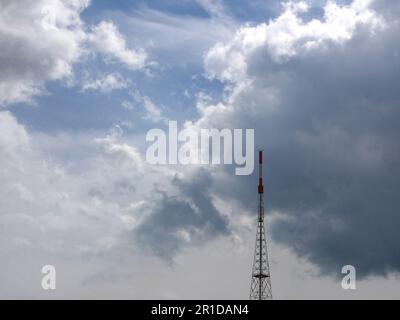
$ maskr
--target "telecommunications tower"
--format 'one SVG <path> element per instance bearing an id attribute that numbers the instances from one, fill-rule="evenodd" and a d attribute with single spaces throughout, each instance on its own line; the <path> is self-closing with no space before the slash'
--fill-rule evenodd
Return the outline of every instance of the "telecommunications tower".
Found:
<path id="1" fill-rule="evenodd" d="M 259 178 L 258 193 L 259 197 L 258 214 L 258 223 L 253 266 L 250 293 L 250 300 L 268 300 L 272 299 L 272 293 L 270 273 L 268 258 L 266 238 L 264 223 L 264 199 L 263 201 L 264 192 L 262 168 L 263 162 L 263 151 L 259 151 Z"/>

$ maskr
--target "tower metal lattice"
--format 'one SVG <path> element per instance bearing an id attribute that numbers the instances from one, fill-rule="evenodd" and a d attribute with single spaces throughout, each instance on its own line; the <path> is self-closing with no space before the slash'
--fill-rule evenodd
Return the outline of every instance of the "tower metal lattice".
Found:
<path id="1" fill-rule="evenodd" d="M 263 151 L 259 151 L 259 183 L 258 187 L 259 201 L 258 212 L 259 210 L 258 219 L 258 224 L 255 248 L 255 252 L 252 273 L 250 296 L 250 300 L 268 300 L 272 299 L 272 292 L 271 281 L 268 257 L 266 237 L 264 223 L 264 199 L 263 174 L 262 170 L 263 160 Z"/>

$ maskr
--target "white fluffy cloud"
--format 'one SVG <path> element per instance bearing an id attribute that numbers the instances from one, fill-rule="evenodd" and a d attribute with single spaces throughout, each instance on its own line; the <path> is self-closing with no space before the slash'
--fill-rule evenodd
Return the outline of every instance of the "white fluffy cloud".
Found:
<path id="1" fill-rule="evenodd" d="M 103 93 L 107 93 L 115 90 L 128 88 L 129 84 L 120 74 L 116 73 L 112 73 L 93 80 L 89 79 L 85 80 L 82 86 L 82 91 L 99 91 Z"/>
<path id="2" fill-rule="evenodd" d="M 85 39 L 85 35 L 80 18 L 80 12 L 89 5 L 89 1 L 83 0 L 53 1 L 49 0 L 31 1 L 15 1 L 1 0 L 0 5 L 0 40 L 2 47 L 0 58 L 0 105 L 29 101 L 31 97 L 40 93 L 46 80 L 58 80 L 70 76 L 72 72 L 72 67 L 82 54 L 82 43 Z"/>
<path id="3" fill-rule="evenodd" d="M 355 30 L 358 26 L 367 25 L 373 33 L 375 29 L 384 27 L 384 21 L 377 13 L 370 8 L 371 0 L 356 0 L 349 6 L 341 6 L 333 2 L 328 2 L 324 8 L 324 17 L 320 19 L 313 19 L 309 21 L 303 21 L 300 14 L 308 11 L 309 7 L 305 1 L 284 3 L 284 12 L 278 17 L 268 23 L 263 23 L 253 27 L 242 27 L 236 34 L 233 40 L 227 43 L 220 43 L 214 46 L 207 54 L 205 60 L 205 67 L 211 77 L 234 82 L 240 81 L 246 76 L 247 68 L 247 61 L 254 51 L 261 47 L 265 48 L 272 61 L 277 63 L 286 61 L 298 54 L 303 54 L 308 51 L 316 51 L 321 50 L 333 43 L 339 44 L 351 39 Z"/>
<path id="4" fill-rule="evenodd" d="M 128 48 L 125 39 L 118 30 L 114 23 L 107 21 L 103 21 L 92 28 L 92 32 L 89 36 L 89 40 L 98 51 L 111 58 L 113 58 L 124 64 L 133 70 L 141 69 L 145 66 L 146 60 L 146 53 L 142 50 L 135 50 Z"/>
<path id="5" fill-rule="evenodd" d="M 50 158 L 42 155 L 37 146 L 39 138 L 30 136 L 9 112 L 0 112 L 1 129 L 0 152 L 2 160 L 1 165 L 1 213 L 1 226 L 4 230 L 1 237 L 7 240 L 0 249 L 4 253 L 28 249 L 33 252 L 59 253 L 62 247 L 65 254 L 74 256 L 85 253 L 98 252 L 106 249 L 115 242 L 116 238 L 123 229 L 132 227 L 128 203 L 116 204 L 102 198 L 102 188 L 124 188 L 122 178 L 117 172 L 112 172 L 115 165 L 130 172 L 132 181 L 138 174 L 137 162 L 129 158 L 136 153 L 123 145 L 113 144 L 111 140 L 100 141 L 105 153 L 97 151 L 99 157 L 86 159 L 92 163 L 84 174 L 85 161 L 79 162 L 77 175 L 70 172 L 66 166 L 54 163 Z M 97 150 L 92 139 L 80 139 L 79 148 L 85 147 L 93 153 Z M 72 145 L 77 143 L 76 138 L 57 138 L 57 144 Z M 109 153 L 118 155 L 114 162 L 106 160 Z M 85 232 L 79 231 L 86 226 L 92 226 Z M 103 165 L 101 174 L 97 171 Z M 51 238 L 59 240 L 47 242 Z"/>
<path id="6" fill-rule="evenodd" d="M 64 80 L 72 79 L 74 66 L 86 56 L 88 52 L 99 52 L 108 60 L 115 59 L 123 64 L 131 70 L 137 70 L 143 68 L 146 62 L 146 53 L 142 50 L 135 50 L 128 47 L 124 37 L 113 23 L 109 21 L 103 21 L 91 28 L 85 25 L 80 16 L 82 11 L 90 5 L 90 0 L 58 0 L 18 1 L 0 0 L 0 41 L 2 45 L 0 56 L 0 107 L 20 102 L 32 102 L 32 97 L 42 94 L 45 90 L 46 81 Z M 97 88 L 107 90 L 111 87 L 121 86 L 121 81 L 116 81 L 116 76 L 109 76 L 87 87 L 91 89 Z"/>

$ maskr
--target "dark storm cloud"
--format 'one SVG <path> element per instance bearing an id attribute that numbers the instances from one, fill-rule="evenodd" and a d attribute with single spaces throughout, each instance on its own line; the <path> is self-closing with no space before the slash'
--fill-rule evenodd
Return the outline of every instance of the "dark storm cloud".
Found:
<path id="1" fill-rule="evenodd" d="M 307 256 L 326 271 L 339 273 L 343 264 L 355 264 L 360 275 L 375 274 L 384 274 L 388 271 L 400 270 L 400 235 L 398 231 L 400 224 L 400 151 L 398 138 L 400 134 L 400 86 L 399 49 L 396 39 L 397 30 L 375 37 L 369 37 L 361 30 L 345 48 L 333 49 L 326 55 L 300 57 L 291 63 L 280 114 L 267 122 L 271 132 L 281 132 L 278 140 L 263 139 L 270 156 L 269 163 L 271 209 L 277 209 L 290 215 L 290 219 L 278 221 L 272 227 L 273 236 L 278 240 L 292 246 L 298 254 Z"/>
<path id="2" fill-rule="evenodd" d="M 383 9 L 386 16 L 390 18 L 384 28 L 373 31 L 367 26 L 358 24 L 350 40 L 339 43 L 327 40 L 317 49 L 303 50 L 299 47 L 296 55 L 278 62 L 270 55 L 271 47 L 261 46 L 247 57 L 247 76 L 253 84 L 234 99 L 237 112 L 229 119 L 234 127 L 256 128 L 256 145 L 265 148 L 266 178 L 267 187 L 266 202 L 268 212 L 278 211 L 284 214 L 282 218 L 274 220 L 269 229 L 274 239 L 289 246 L 298 254 L 320 266 L 323 273 L 340 274 L 342 265 L 353 264 L 361 277 L 374 274 L 381 275 L 400 270 L 400 61 L 399 26 L 390 10 L 377 3 L 377 7 Z M 241 186 L 244 192 L 232 187 L 227 190 L 248 207 L 254 207 L 254 185 Z M 246 111 L 248 105 L 256 105 L 258 114 Z M 271 102 L 268 97 L 271 92 L 277 97 Z M 393 10 L 399 11 L 399 4 L 393 4 Z M 255 183 L 249 179 L 245 183 Z M 386 1 L 387 6 L 393 2 Z"/>
<path id="3" fill-rule="evenodd" d="M 179 197 L 169 195 L 163 191 L 156 191 L 161 196 L 159 201 L 150 215 L 135 231 L 134 235 L 134 239 L 142 245 L 146 249 L 165 259 L 170 260 L 179 250 L 186 243 L 196 244 L 207 241 L 221 234 L 229 234 L 227 222 L 221 215 L 212 203 L 212 199 L 210 195 L 210 187 L 212 184 L 212 179 L 209 173 L 203 170 L 199 170 L 189 180 L 176 177 L 173 179 L 173 183 L 179 190 Z M 183 237 L 179 232 L 185 232 L 190 238 Z"/>

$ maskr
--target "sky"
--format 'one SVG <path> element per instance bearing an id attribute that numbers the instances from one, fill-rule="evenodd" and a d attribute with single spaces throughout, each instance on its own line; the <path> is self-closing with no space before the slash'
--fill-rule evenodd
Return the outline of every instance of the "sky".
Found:
<path id="1" fill-rule="evenodd" d="M 233 165 L 152 165 L 146 161 L 146 133 L 153 128 L 168 130 L 168 121 L 177 121 L 179 129 L 255 129 L 255 147 L 265 152 L 265 210 L 273 299 L 395 299 L 400 297 L 400 170 L 400 40 L 400 2 L 388 0 L 229 1 L 225 0 L 110 1 L 102 0 L 0 0 L 0 255 L 0 299 L 248 299 L 257 220 L 257 171 L 247 176 L 236 176 Z M 57 273 L 57 290 L 42 290 L 42 268 L 53 264 Z M 357 290 L 344 290 L 341 285 L 344 265 L 353 265 L 357 273 Z"/>

